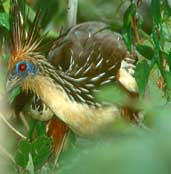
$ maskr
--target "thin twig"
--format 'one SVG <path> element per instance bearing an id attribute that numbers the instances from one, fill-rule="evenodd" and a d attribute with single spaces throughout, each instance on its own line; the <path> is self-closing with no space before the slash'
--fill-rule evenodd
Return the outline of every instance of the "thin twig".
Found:
<path id="1" fill-rule="evenodd" d="M 23 124 L 25 129 L 27 130 L 25 131 L 29 131 L 30 129 L 28 122 L 25 117 L 23 113 L 21 112 L 20 111 L 19 116 Z"/>
<path id="2" fill-rule="evenodd" d="M 0 113 L 0 117 L 5 124 L 12 130 L 15 134 L 24 139 L 27 139 L 27 137 L 25 136 L 17 130 L 6 120 L 4 116 Z"/>
<path id="3" fill-rule="evenodd" d="M 115 12 L 114 16 L 117 16 L 118 15 L 121 8 L 124 4 L 125 3 L 127 2 L 125 0 L 121 0 L 121 1 L 117 7 Z"/>

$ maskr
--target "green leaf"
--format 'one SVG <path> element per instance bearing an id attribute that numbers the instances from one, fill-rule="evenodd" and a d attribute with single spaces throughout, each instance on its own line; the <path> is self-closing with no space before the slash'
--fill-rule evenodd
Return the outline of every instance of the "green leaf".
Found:
<path id="1" fill-rule="evenodd" d="M 136 47 L 136 48 L 141 55 L 150 60 L 152 59 L 154 55 L 154 52 L 153 48 L 149 47 L 151 46 L 137 44 Z"/>
<path id="2" fill-rule="evenodd" d="M 164 71 L 164 77 L 166 84 L 167 90 L 169 91 L 166 91 L 170 94 L 168 95 L 171 96 L 171 72 L 167 71 Z"/>
<path id="3" fill-rule="evenodd" d="M 5 86 L 7 73 L 5 68 L 1 66 L 3 65 L 0 64 L 0 93 L 4 93 L 5 91 Z"/>
<path id="4" fill-rule="evenodd" d="M 22 142 L 21 140 L 17 149 L 16 155 L 15 156 L 15 160 L 18 165 L 24 168 L 25 168 L 28 162 L 29 158 L 29 154 L 31 151 L 31 146 L 29 142 L 27 141 L 29 140 L 22 140 Z"/>
<path id="5" fill-rule="evenodd" d="M 171 70 L 171 58 L 170 60 L 171 56 L 171 53 L 170 52 L 168 53 L 163 53 L 166 59 L 167 63 L 169 67 L 170 72 Z"/>
<path id="6" fill-rule="evenodd" d="M 144 21 L 142 15 L 141 16 L 138 12 L 137 15 L 138 21 L 137 25 L 138 29 L 141 29 Z"/>
<path id="7" fill-rule="evenodd" d="M 98 102 L 105 102 L 112 103 L 123 104 L 126 100 L 127 102 L 127 97 L 125 93 L 118 87 L 114 85 L 109 85 L 111 86 L 106 85 L 108 86 L 105 86 L 99 89 L 99 92 L 95 93 L 95 97 Z"/>
<path id="8" fill-rule="evenodd" d="M 0 13 L 0 25 L 7 29 L 8 31 L 9 29 L 9 15 L 6 13 Z"/>
<path id="9" fill-rule="evenodd" d="M 136 6 L 133 2 L 133 5 L 132 3 L 126 11 L 123 18 L 123 23 L 124 35 L 123 37 L 127 47 L 129 51 L 131 51 L 132 43 L 132 35 L 133 37 L 132 26 L 133 18 L 136 12 Z"/>
<path id="10" fill-rule="evenodd" d="M 132 45 L 132 29 L 130 28 L 129 27 L 124 35 L 123 33 L 123 38 L 126 45 L 129 51 L 131 51 Z"/>
<path id="11" fill-rule="evenodd" d="M 33 161 L 35 168 L 38 168 L 42 166 L 47 160 L 52 152 L 51 149 L 51 142 L 52 144 L 51 138 L 43 136 L 44 137 L 38 137 L 32 144 L 32 149 L 31 153 L 32 155 Z"/>
<path id="12" fill-rule="evenodd" d="M 38 136 L 42 136 L 46 134 L 46 125 L 47 123 L 46 122 L 38 121 L 36 127 L 36 132 Z"/>
<path id="13" fill-rule="evenodd" d="M 38 137 L 35 141 L 31 142 L 30 142 L 27 140 L 22 140 L 19 145 L 16 153 L 15 160 L 18 165 L 24 168 L 28 165 L 29 161 L 29 155 L 31 155 L 33 163 L 35 169 L 37 169 L 43 165 L 48 159 L 50 154 L 51 154 L 51 144 L 52 142 L 50 138 L 49 137 L 41 136 L 43 137 Z"/>
<path id="14" fill-rule="evenodd" d="M 155 50 L 154 57 L 155 62 L 156 62 L 162 76 L 164 76 L 163 62 L 163 55 L 162 51 L 158 50 Z"/>
<path id="15" fill-rule="evenodd" d="M 41 25 L 44 27 L 52 21 L 52 17 L 54 17 L 54 14 L 58 12 L 57 11 L 59 12 L 59 8 L 58 10 L 59 6 L 61 9 L 61 6 L 59 5 L 59 1 L 53 0 L 49 0 L 47 4 L 47 1 L 36 1 L 35 5 L 37 9 L 38 8 L 39 10 L 39 8 L 41 9 L 41 13 L 42 13 L 44 17 L 42 21 L 41 20 Z M 48 10 L 48 15 L 46 15 L 47 13 Z"/>
<path id="16" fill-rule="evenodd" d="M 9 1 L 11 0 L 7 0 L 3 2 L 3 7 L 6 13 L 9 13 L 10 4 Z"/>
<path id="17" fill-rule="evenodd" d="M 40 137 L 46 135 L 46 126 L 47 122 L 43 122 L 38 120 L 36 120 L 32 118 L 29 123 L 30 127 L 28 134 L 29 139 L 31 139 L 31 140 L 35 138 L 33 137 Z"/>
<path id="18" fill-rule="evenodd" d="M 146 60 L 145 60 L 141 61 L 141 62 L 137 64 L 135 73 L 135 77 L 137 82 L 138 88 L 139 86 L 139 91 L 141 95 L 144 95 L 145 89 L 146 86 L 148 81 L 150 70 L 150 68 Z"/>
<path id="19" fill-rule="evenodd" d="M 3 54 L 2 56 L 2 60 L 4 64 L 7 64 L 8 63 L 9 57 L 7 54 Z"/>
<path id="20" fill-rule="evenodd" d="M 9 98 L 9 102 L 12 103 L 14 101 L 15 97 L 19 95 L 20 93 L 20 89 L 21 88 L 18 87 L 14 88 L 10 94 Z"/>
<path id="21" fill-rule="evenodd" d="M 34 174 L 34 166 L 32 158 L 32 156 L 29 152 L 29 158 L 26 168 L 27 172 L 28 170 L 30 174 Z"/>
<path id="22" fill-rule="evenodd" d="M 123 19 L 124 24 L 124 28 L 130 27 L 132 22 L 132 19 L 136 12 L 136 6 L 134 3 L 130 5 L 125 12 Z"/>
<path id="23" fill-rule="evenodd" d="M 159 34 L 157 30 L 159 29 L 155 28 L 154 28 L 152 32 L 152 38 L 154 43 L 154 47 L 156 50 L 160 50 L 160 45 Z"/>
<path id="24" fill-rule="evenodd" d="M 151 10 L 153 21 L 154 23 L 158 25 L 159 23 L 160 25 L 161 19 L 161 13 L 160 4 L 160 0 L 152 0 L 151 3 Z"/>

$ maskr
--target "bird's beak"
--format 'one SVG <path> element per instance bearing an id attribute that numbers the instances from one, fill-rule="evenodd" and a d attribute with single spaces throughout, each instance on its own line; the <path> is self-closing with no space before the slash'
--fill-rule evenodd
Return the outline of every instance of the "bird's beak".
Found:
<path id="1" fill-rule="evenodd" d="M 17 76 L 12 78 L 9 76 L 8 77 L 6 83 L 6 89 L 7 93 L 8 93 L 12 92 L 15 88 L 19 87 L 20 84 L 22 79 L 21 78 Z"/>

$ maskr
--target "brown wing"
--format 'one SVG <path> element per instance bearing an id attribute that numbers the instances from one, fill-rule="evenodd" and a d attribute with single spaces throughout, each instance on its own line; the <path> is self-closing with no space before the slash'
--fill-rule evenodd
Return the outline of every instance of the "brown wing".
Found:
<path id="1" fill-rule="evenodd" d="M 118 69 L 119 70 L 122 60 L 126 57 L 128 53 L 125 45 L 120 34 L 114 32 L 110 30 L 106 24 L 99 22 L 87 22 L 75 26 L 67 33 L 56 40 L 51 50 L 50 50 L 48 58 L 54 66 L 61 69 L 61 78 L 65 80 L 65 84 L 64 88 L 68 91 L 68 96 L 69 94 L 77 101 L 86 101 L 86 103 L 90 104 L 94 102 L 94 99 L 92 95 L 94 90 L 98 89 L 99 86 L 109 83 L 115 80 Z"/>
<path id="2" fill-rule="evenodd" d="M 48 57 L 52 64 L 56 66 L 56 67 L 61 66 L 63 70 L 68 70 L 71 63 L 73 63 L 73 67 L 76 67 L 74 65 L 78 65 L 78 67 L 84 66 L 91 53 L 91 61 L 93 60 L 95 65 L 96 64 L 98 63 L 99 55 L 105 61 L 110 60 L 113 65 L 118 63 L 119 62 L 123 59 L 124 59 L 127 54 L 127 50 L 121 36 L 117 33 L 111 31 L 106 24 L 99 22 L 86 22 L 77 25 L 71 29 L 68 33 L 62 36 L 54 42 L 53 46 L 50 51 Z M 120 63 L 117 65 L 118 68 L 120 65 Z"/>

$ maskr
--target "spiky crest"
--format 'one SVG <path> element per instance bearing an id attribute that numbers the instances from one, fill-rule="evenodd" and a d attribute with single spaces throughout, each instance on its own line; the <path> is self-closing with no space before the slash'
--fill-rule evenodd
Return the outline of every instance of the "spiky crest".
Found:
<path id="1" fill-rule="evenodd" d="M 27 33 L 26 26 L 26 19 L 27 17 L 25 7 L 23 8 L 23 12 L 21 12 L 21 10 L 19 0 L 10 0 L 10 27 L 11 47 L 11 54 L 8 65 L 8 68 L 11 69 L 18 61 L 32 59 L 32 55 L 38 54 L 42 42 L 44 38 L 45 37 L 39 37 L 40 27 L 40 19 L 41 15 L 40 14 L 40 10 L 37 12 L 35 17 Z"/>

